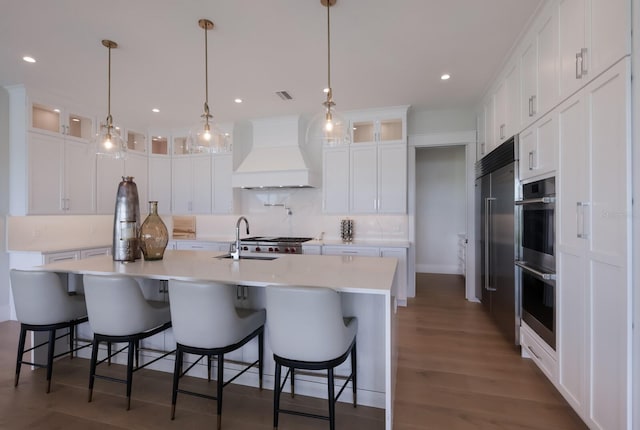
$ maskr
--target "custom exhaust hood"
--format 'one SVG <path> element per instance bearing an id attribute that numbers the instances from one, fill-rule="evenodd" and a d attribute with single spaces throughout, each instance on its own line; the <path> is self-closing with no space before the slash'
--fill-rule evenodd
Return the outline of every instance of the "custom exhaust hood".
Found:
<path id="1" fill-rule="evenodd" d="M 232 187 L 237 188 L 293 188 L 316 187 L 320 185 L 320 175 L 311 166 L 304 150 L 299 144 L 304 141 L 305 131 L 298 116 L 279 117 L 260 119 L 251 121 L 253 126 L 253 146 L 249 153 L 233 173 L 232 178 Z"/>

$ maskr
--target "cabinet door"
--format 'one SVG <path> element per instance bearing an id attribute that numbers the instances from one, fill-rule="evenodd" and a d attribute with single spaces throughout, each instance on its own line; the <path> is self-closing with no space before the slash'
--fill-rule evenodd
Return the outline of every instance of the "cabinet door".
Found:
<path id="1" fill-rule="evenodd" d="M 558 100 L 558 86 L 557 63 L 558 50 L 557 45 L 557 19 L 556 14 L 550 14 L 539 29 L 537 34 L 538 54 L 538 81 L 537 102 L 534 107 L 535 109 L 535 116 L 539 116 L 550 110 Z"/>
<path id="2" fill-rule="evenodd" d="M 506 136 L 507 118 L 506 119 L 507 111 L 507 99 L 508 97 L 507 90 L 508 92 L 506 80 L 503 80 L 499 85 L 494 96 L 494 112 L 495 116 L 494 123 L 494 134 L 496 143 L 496 147 L 505 140 Z"/>
<path id="3" fill-rule="evenodd" d="M 125 175 L 133 177 L 137 187 L 138 193 L 140 210 L 141 214 L 147 214 L 149 209 L 148 206 L 149 197 L 148 199 L 148 164 L 147 162 L 148 158 L 146 154 L 130 153 L 125 160 L 124 167 Z"/>
<path id="4" fill-rule="evenodd" d="M 558 133 L 557 122 L 557 113 L 551 112 L 532 125 L 532 126 L 520 135 L 520 178 L 525 179 L 543 176 L 547 176 L 556 169 Z"/>
<path id="5" fill-rule="evenodd" d="M 520 58 L 521 74 L 521 113 L 520 118 L 523 125 L 530 123 L 535 114 L 535 106 L 537 95 L 537 82 L 538 78 L 537 61 L 537 44 L 534 37 L 526 46 Z"/>
<path id="6" fill-rule="evenodd" d="M 213 178 L 213 190 L 212 213 L 224 213 L 228 214 L 233 212 L 233 191 L 231 179 L 232 177 L 232 154 L 226 155 L 215 155 L 212 160 L 213 166 L 212 172 Z"/>
<path id="7" fill-rule="evenodd" d="M 377 121 L 376 120 L 377 136 L 377 141 L 384 143 L 399 143 L 405 141 L 404 135 L 403 118 L 383 118 Z"/>
<path id="8" fill-rule="evenodd" d="M 187 214 L 191 213 L 191 186 L 192 182 L 191 159 L 185 156 L 186 157 L 173 157 L 172 162 L 172 214 Z"/>
<path id="9" fill-rule="evenodd" d="M 587 147 L 585 136 L 585 113 L 584 100 L 580 97 L 574 96 L 559 107 L 559 166 L 557 180 L 558 187 L 556 209 L 558 218 L 557 241 L 558 256 L 557 265 L 558 280 L 557 284 L 558 292 L 557 321 L 558 319 L 557 348 L 559 361 L 558 380 L 560 390 L 572 406 L 580 413 L 585 410 L 587 403 L 587 334 L 586 327 L 587 323 L 588 291 L 586 284 L 585 250 L 583 241 L 580 237 L 582 224 L 577 224 L 576 220 L 584 208 L 577 205 L 587 201 L 586 185 Z"/>
<path id="10" fill-rule="evenodd" d="M 630 398 L 631 386 L 630 381 L 631 315 L 630 311 L 631 295 L 627 253 L 631 246 L 630 235 L 631 204 L 630 199 L 630 142 L 629 129 L 630 95 L 629 60 L 620 63 L 587 86 L 586 105 L 588 123 L 587 140 L 590 144 L 591 160 L 589 167 L 590 201 L 587 234 L 587 273 L 591 276 L 590 295 L 590 355 L 590 380 L 591 394 L 589 415 L 600 429 L 620 429 L 629 428 L 631 409 Z"/>
<path id="11" fill-rule="evenodd" d="M 64 142 L 63 138 L 34 133 L 29 133 L 28 157 L 29 161 L 28 169 L 29 181 L 28 187 L 29 191 L 29 214 L 58 214 L 63 213 L 63 206 L 64 147 Z"/>
<path id="12" fill-rule="evenodd" d="M 520 117 L 519 113 L 520 103 L 520 68 L 518 63 L 516 62 L 506 76 L 506 89 L 507 93 L 506 108 L 506 126 L 505 139 L 512 136 L 520 131 Z"/>
<path id="13" fill-rule="evenodd" d="M 191 193 L 192 197 L 191 206 L 191 212 L 195 214 L 206 214 L 211 213 L 212 204 L 212 183 L 211 160 L 211 156 L 194 156 L 192 159 L 192 178 Z"/>
<path id="14" fill-rule="evenodd" d="M 95 163 L 96 157 L 92 145 L 84 143 L 80 143 L 67 141 L 65 144 L 65 166 L 64 170 L 65 180 L 66 212 L 72 214 L 90 214 L 95 213 L 96 208 L 95 203 Z"/>
<path id="15" fill-rule="evenodd" d="M 370 256 L 377 257 L 381 254 L 379 248 L 375 247 L 356 247 L 349 245 L 340 246 L 338 245 L 333 245 L 331 246 L 323 246 L 322 251 L 322 255 L 339 255 L 350 256 L 348 255 L 357 256 Z"/>
<path id="16" fill-rule="evenodd" d="M 118 186 L 124 175 L 124 160 L 105 157 L 97 157 L 96 161 L 97 167 L 96 183 L 97 193 L 97 214 L 113 214 L 115 209 L 115 204 Z"/>
<path id="17" fill-rule="evenodd" d="M 557 12 L 558 17 L 559 39 L 560 96 L 564 98 L 570 95 L 582 86 L 586 79 L 582 72 L 581 56 L 583 51 L 586 47 L 586 30 L 585 25 L 587 21 L 587 0 L 559 0 Z"/>
<path id="18" fill-rule="evenodd" d="M 535 154 L 537 150 L 537 130 L 534 124 L 519 134 L 519 171 L 520 179 L 524 180 L 534 176 L 535 158 Z"/>
<path id="19" fill-rule="evenodd" d="M 159 214 L 171 214 L 172 176 L 171 159 L 167 157 L 152 157 L 149 158 L 149 173 L 148 175 L 149 181 L 148 185 L 149 199 L 158 201 L 158 210 Z"/>
<path id="20" fill-rule="evenodd" d="M 377 205 L 378 213 L 391 214 L 402 214 L 406 213 L 407 203 L 407 147 L 403 144 L 382 144 L 378 146 L 378 171 L 377 175 L 378 185 L 378 200 Z"/>
<path id="21" fill-rule="evenodd" d="M 376 145 L 369 145 L 361 144 L 359 145 L 352 145 L 350 151 L 350 208 L 352 213 L 377 213 L 377 149 Z"/>
<path id="22" fill-rule="evenodd" d="M 485 133 L 485 148 L 484 154 L 488 154 L 496 145 L 495 130 L 494 126 L 495 120 L 494 101 L 494 97 L 490 96 L 484 105 L 484 115 L 485 127 L 484 125 Z"/>
<path id="23" fill-rule="evenodd" d="M 325 148 L 323 151 L 323 212 L 329 214 L 345 214 L 349 212 L 349 190 L 350 186 L 349 179 L 349 147 L 339 147 Z"/>
<path id="24" fill-rule="evenodd" d="M 627 55 L 631 53 L 631 13 L 630 8 L 631 2 L 627 0 L 590 0 L 590 32 L 589 36 L 590 42 L 590 52 L 587 52 L 587 61 L 591 70 L 587 70 L 587 75 L 593 78 Z"/>

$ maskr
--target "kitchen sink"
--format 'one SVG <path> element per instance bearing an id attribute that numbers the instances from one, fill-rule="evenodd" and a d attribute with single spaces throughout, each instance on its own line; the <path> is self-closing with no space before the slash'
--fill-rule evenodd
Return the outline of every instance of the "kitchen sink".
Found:
<path id="1" fill-rule="evenodd" d="M 262 260 L 269 261 L 274 260 L 278 258 L 277 256 L 259 256 L 251 255 L 247 256 L 243 255 L 240 255 L 240 259 L 243 260 Z M 232 259 L 232 257 L 230 254 L 227 254 L 220 256 L 214 258 L 223 259 Z"/>

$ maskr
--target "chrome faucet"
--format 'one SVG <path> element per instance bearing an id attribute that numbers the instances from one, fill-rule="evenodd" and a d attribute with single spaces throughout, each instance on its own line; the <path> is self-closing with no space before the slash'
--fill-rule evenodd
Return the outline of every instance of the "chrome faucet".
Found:
<path id="1" fill-rule="evenodd" d="M 240 224 L 244 219 L 246 226 L 246 235 L 250 234 L 249 227 L 249 223 L 247 219 L 242 215 L 237 221 L 235 231 L 235 243 L 230 254 L 234 260 L 240 260 Z"/>

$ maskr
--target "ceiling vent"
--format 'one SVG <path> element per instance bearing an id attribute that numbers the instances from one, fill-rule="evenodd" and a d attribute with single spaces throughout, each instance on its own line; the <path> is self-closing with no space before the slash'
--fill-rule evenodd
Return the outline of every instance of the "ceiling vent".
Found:
<path id="1" fill-rule="evenodd" d="M 277 91 L 276 94 L 277 95 L 284 101 L 291 100 L 294 98 L 285 90 L 281 91 Z"/>

